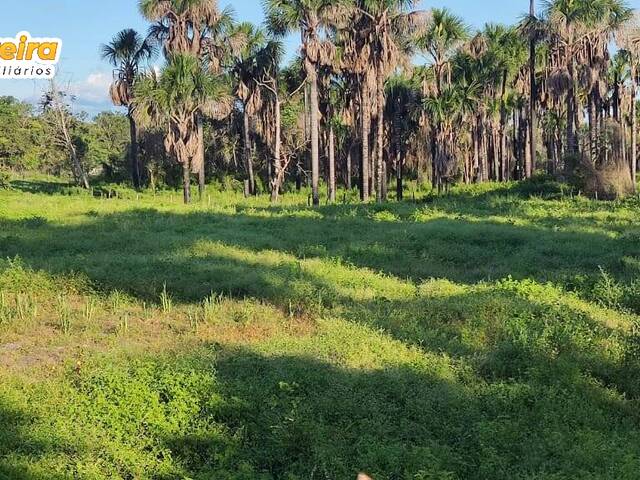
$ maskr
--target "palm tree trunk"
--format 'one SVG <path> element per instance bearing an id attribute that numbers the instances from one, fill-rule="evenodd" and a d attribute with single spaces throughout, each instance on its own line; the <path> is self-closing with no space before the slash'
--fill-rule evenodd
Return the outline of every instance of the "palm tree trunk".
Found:
<path id="1" fill-rule="evenodd" d="M 473 153 L 471 168 L 469 175 L 470 181 L 477 181 L 479 174 L 479 151 L 478 136 L 477 119 L 471 127 L 471 134 Z"/>
<path id="2" fill-rule="evenodd" d="M 271 201 L 275 203 L 278 200 L 280 189 L 284 180 L 285 170 L 284 172 L 285 167 L 282 163 L 281 154 L 281 105 L 276 89 L 275 102 L 275 122 L 274 167 L 274 176 L 271 187 Z"/>
<path id="3" fill-rule="evenodd" d="M 627 122 L 622 122 L 620 126 L 622 132 L 621 150 L 622 160 L 623 164 L 627 164 L 627 162 L 631 167 L 631 163 L 628 163 L 629 161 L 630 155 L 628 151 L 627 130 Z"/>
<path id="4" fill-rule="evenodd" d="M 493 145 L 493 180 L 497 182 L 500 180 L 500 147 L 499 145 L 500 141 L 499 137 L 499 133 L 492 133 Z"/>
<path id="5" fill-rule="evenodd" d="M 482 183 L 486 181 L 488 177 L 487 170 L 488 170 L 487 163 L 487 157 L 486 152 L 484 126 L 483 117 L 479 115 L 477 123 L 477 129 L 476 133 L 477 137 L 476 141 L 477 145 L 479 158 L 478 159 L 478 182 Z"/>
<path id="6" fill-rule="evenodd" d="M 595 101 L 593 92 L 589 92 L 587 96 L 587 101 L 589 136 L 589 156 L 594 160 L 598 160 L 595 156 L 596 136 L 596 126 Z"/>
<path id="7" fill-rule="evenodd" d="M 403 185 L 403 176 L 404 164 L 403 166 L 404 161 L 401 153 L 399 149 L 396 152 L 396 193 L 397 201 L 403 201 L 403 194 L 404 190 Z"/>
<path id="8" fill-rule="evenodd" d="M 440 181 L 439 172 L 437 161 L 437 155 L 438 141 L 436 137 L 437 133 L 435 125 L 431 130 L 430 141 L 431 171 L 432 177 L 432 189 L 434 190 L 439 189 L 440 185 Z"/>
<path id="9" fill-rule="evenodd" d="M 319 99 L 317 77 L 317 73 L 315 67 L 307 60 L 308 65 L 307 72 L 310 85 L 310 113 L 311 147 L 311 160 L 312 182 L 312 197 L 314 206 L 320 206 L 319 187 Z"/>
<path id="10" fill-rule="evenodd" d="M 566 96 L 567 121 L 566 142 L 566 154 L 571 155 L 578 153 L 576 132 L 577 126 L 576 118 L 577 114 L 575 69 L 575 61 L 571 55 L 569 65 L 569 72 L 571 79 L 571 85 Z"/>
<path id="11" fill-rule="evenodd" d="M 329 202 L 335 203 L 336 199 L 336 185 L 335 150 L 335 134 L 333 125 L 331 124 L 329 127 L 329 133 L 328 146 L 329 152 L 328 159 L 329 167 L 328 192 Z"/>
<path id="12" fill-rule="evenodd" d="M 532 135 L 535 135 L 535 131 L 534 133 L 528 124 L 527 124 L 523 134 L 525 144 L 524 147 L 524 170 L 523 174 L 525 179 L 531 178 L 532 174 L 532 167 L 534 160 L 531 155 L 533 150 L 534 156 L 536 150 L 531 148 L 532 139 Z"/>
<path id="13" fill-rule="evenodd" d="M 562 142 L 562 137 L 560 132 L 556 132 L 555 137 L 555 145 L 556 147 L 555 152 L 554 173 L 556 173 L 559 171 L 559 167 L 561 163 L 562 158 L 566 151 L 566 146 Z"/>
<path id="14" fill-rule="evenodd" d="M 388 198 L 388 173 L 387 162 L 383 162 L 383 169 L 382 184 L 381 189 L 382 187 L 382 197 L 385 202 Z"/>
<path id="15" fill-rule="evenodd" d="M 141 179 L 138 158 L 137 128 L 133 114 L 133 110 L 131 106 L 129 106 L 127 116 L 129 121 L 130 133 L 130 152 L 129 150 L 132 178 L 132 182 L 135 189 L 139 189 L 141 185 Z"/>
<path id="16" fill-rule="evenodd" d="M 249 181 L 249 193 L 253 196 L 256 192 L 255 180 L 252 162 L 252 155 L 250 133 L 250 120 L 248 110 L 246 105 L 244 105 L 243 113 L 244 139 L 244 148 L 245 166 Z"/>
<path id="17" fill-rule="evenodd" d="M 507 163 L 507 134 L 506 130 L 507 116 L 505 101 L 507 77 L 507 70 L 503 71 L 502 79 L 500 107 L 500 129 L 499 133 L 500 137 L 500 162 L 499 181 L 506 181 Z"/>
<path id="18" fill-rule="evenodd" d="M 198 172 L 198 187 L 199 199 L 202 200 L 206 186 L 205 167 L 205 159 L 204 136 L 204 131 L 203 118 L 202 114 L 198 114 L 197 119 L 198 151 L 196 163 Z"/>
<path id="19" fill-rule="evenodd" d="M 554 172 L 553 164 L 554 166 L 555 149 L 552 138 L 547 134 L 545 139 L 545 143 L 547 155 L 547 159 L 546 174 L 552 175 Z"/>
<path id="20" fill-rule="evenodd" d="M 362 147 L 361 170 L 360 174 L 361 178 L 361 199 L 364 203 L 369 201 L 369 176 L 370 148 L 369 142 L 371 122 L 370 111 L 367 100 L 366 90 L 366 86 L 363 85 L 363 89 L 361 101 L 362 121 Z"/>
<path id="21" fill-rule="evenodd" d="M 396 197 L 397 201 L 403 201 L 403 189 L 404 162 L 402 145 L 401 124 L 402 121 L 400 112 L 400 108 L 396 108 L 394 115 L 393 142 L 395 153 L 396 192 Z"/>
<path id="22" fill-rule="evenodd" d="M 385 100 L 384 95 L 384 79 L 381 64 L 378 69 L 377 80 L 377 107 L 378 111 L 377 126 L 377 133 L 376 138 L 377 142 L 376 157 L 376 201 L 380 203 L 387 200 L 386 199 L 384 184 L 385 181 L 384 174 L 384 105 Z"/>
<path id="23" fill-rule="evenodd" d="M 613 109 L 613 116 L 616 121 L 621 122 L 620 113 L 620 82 L 617 74 L 614 79 L 614 85 L 612 101 Z"/>
<path id="24" fill-rule="evenodd" d="M 191 173 L 189 162 L 186 158 L 183 163 L 183 196 L 185 204 L 190 204 L 191 200 L 190 179 Z"/>
<path id="25" fill-rule="evenodd" d="M 528 145 L 529 149 L 528 162 L 526 162 L 524 172 L 525 178 L 529 178 L 532 176 L 536 161 L 537 153 L 536 154 L 537 145 L 536 124 L 537 120 L 536 103 L 537 96 L 536 73 L 536 39 L 531 34 L 530 43 L 530 62 L 529 66 L 530 70 L 530 93 L 529 116 L 529 132 L 528 136 L 529 143 Z M 530 0 L 530 15 L 532 18 L 536 16 L 535 4 L 535 0 Z"/>
<path id="26" fill-rule="evenodd" d="M 346 158 L 345 181 L 345 187 L 349 192 L 352 188 L 352 161 L 353 145 L 350 145 L 347 154 Z"/>
<path id="27" fill-rule="evenodd" d="M 634 193 L 637 189 L 637 145 L 638 141 L 637 126 L 637 101 L 636 97 L 637 91 L 637 66 L 633 60 L 631 71 L 632 82 L 631 95 L 631 156 L 630 160 L 632 184 Z"/>

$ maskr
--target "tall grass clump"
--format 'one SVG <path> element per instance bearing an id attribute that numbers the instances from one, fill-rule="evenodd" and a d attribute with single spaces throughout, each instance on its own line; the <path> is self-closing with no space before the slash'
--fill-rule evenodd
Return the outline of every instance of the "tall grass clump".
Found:
<path id="1" fill-rule="evenodd" d="M 163 289 L 161 293 L 159 298 L 161 307 L 163 313 L 168 314 L 173 310 L 173 300 L 171 296 L 167 290 L 167 285 L 165 282 L 163 285 Z"/>
<path id="2" fill-rule="evenodd" d="M 58 318 L 58 323 L 60 331 L 66 335 L 70 334 L 72 326 L 72 318 L 73 314 L 72 309 L 67 299 L 64 295 L 60 294 L 57 298 L 56 307 L 56 311 Z"/>

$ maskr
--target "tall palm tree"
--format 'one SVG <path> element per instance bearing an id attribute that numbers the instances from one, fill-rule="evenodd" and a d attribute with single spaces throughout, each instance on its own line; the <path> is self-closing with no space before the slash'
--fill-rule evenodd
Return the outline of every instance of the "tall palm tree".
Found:
<path id="1" fill-rule="evenodd" d="M 569 154 L 576 154 L 578 148 L 576 135 L 578 106 L 577 102 L 576 57 L 580 32 L 588 18 L 584 0 L 545 0 L 544 4 L 551 45 L 555 54 L 551 54 L 555 69 L 550 78 L 555 90 L 560 94 L 565 94 L 567 115 L 566 130 L 566 149 Z"/>
<path id="2" fill-rule="evenodd" d="M 529 39 L 529 136 L 529 160 L 524 169 L 524 177 L 527 178 L 531 177 L 535 166 L 537 155 L 537 102 L 536 64 L 536 53 L 538 37 L 537 33 L 540 29 L 532 27 L 538 24 L 536 16 L 536 0 L 530 0 L 529 17 L 528 21 L 529 25 L 528 33 Z"/>
<path id="3" fill-rule="evenodd" d="M 360 18 L 358 34 L 362 39 L 359 46 L 360 51 L 355 55 L 363 55 L 367 71 L 364 76 L 372 83 L 370 87 L 374 94 L 374 115 L 376 119 L 375 180 L 376 199 L 379 203 L 384 200 L 385 167 L 384 154 L 385 132 L 384 128 L 385 100 L 385 81 L 400 66 L 409 66 L 414 43 L 410 40 L 417 38 L 419 29 L 425 27 L 427 16 L 424 12 L 418 12 L 410 10 L 418 3 L 413 0 L 356 0 L 355 9 Z"/>
<path id="4" fill-rule="evenodd" d="M 301 52 L 310 92 L 310 127 L 311 149 L 312 191 L 313 205 L 317 207 L 320 203 L 319 190 L 319 100 L 318 85 L 318 68 L 323 64 L 330 64 L 334 63 L 335 48 L 323 35 L 323 30 L 332 24 L 335 18 L 336 12 L 345 2 L 340 0 L 266 0 L 265 4 L 268 29 L 275 35 L 281 36 L 294 31 L 300 31 L 302 43 Z"/>
<path id="5" fill-rule="evenodd" d="M 212 75 L 203 70 L 198 59 L 188 54 L 178 54 L 169 57 L 167 65 L 159 75 L 151 74 L 139 80 L 134 87 L 134 99 L 136 116 L 143 124 L 161 126 L 165 130 L 164 143 L 168 153 L 174 155 L 183 168 L 183 189 L 185 205 L 191 202 L 190 176 L 193 163 L 197 158 L 200 142 L 197 130 L 198 114 L 202 112 L 213 117 L 227 115 L 230 108 L 230 104 L 225 87 L 218 77 Z"/>
<path id="6" fill-rule="evenodd" d="M 580 153 L 577 133 L 580 128 L 580 120 L 583 109 L 581 96 L 587 99 L 587 110 L 589 114 L 589 144 L 593 155 L 597 134 L 596 103 L 602 103 L 602 94 L 607 89 L 606 80 L 608 76 L 609 44 L 614 34 L 629 18 L 631 11 L 623 0 L 545 0 L 544 5 L 545 17 L 550 51 L 549 58 L 551 73 L 549 77 L 550 86 L 557 96 L 564 96 L 567 114 L 566 129 L 566 152 L 573 157 Z M 600 115 L 600 124 L 604 119 L 604 115 Z"/>
<path id="7" fill-rule="evenodd" d="M 277 76 L 278 66 L 283 54 L 283 48 L 280 42 L 269 38 L 264 30 L 257 28 L 251 23 L 246 22 L 234 27 L 233 35 L 244 38 L 243 45 L 232 58 L 230 67 L 230 71 L 234 87 L 234 95 L 242 102 L 244 155 L 245 167 L 249 182 L 249 189 L 251 194 L 256 194 L 256 185 L 252 159 L 251 118 L 262 110 L 265 102 L 265 93 L 272 97 L 278 94 L 277 87 Z M 276 138 L 275 151 L 278 146 Z M 278 112 L 274 111 L 276 117 Z"/>
<path id="8" fill-rule="evenodd" d="M 177 54 L 194 56 L 202 61 L 202 66 L 207 65 L 213 73 L 217 73 L 222 62 L 221 56 L 227 52 L 227 47 L 232 47 L 234 43 L 231 39 L 225 44 L 223 39 L 232 22 L 230 9 L 220 10 L 216 0 L 139 0 L 139 8 L 143 16 L 154 24 L 150 27 L 150 35 L 156 38 L 162 45 L 166 57 Z M 196 126 L 199 142 L 197 158 L 192 167 L 194 173 L 198 173 L 199 181 L 199 192 L 201 197 L 205 189 L 204 122 L 202 112 L 198 112 Z"/>
<path id="9" fill-rule="evenodd" d="M 451 82 L 451 75 L 450 62 L 459 48 L 469 37 L 469 29 L 461 18 L 457 16 L 445 8 L 432 10 L 432 18 L 428 29 L 418 40 L 417 45 L 427 56 L 432 63 L 435 71 L 435 80 L 438 93 L 442 91 L 443 86 Z"/>
<path id="10" fill-rule="evenodd" d="M 396 197 L 398 201 L 403 200 L 404 190 L 403 184 L 405 159 L 409 148 L 409 141 L 418 129 L 419 112 L 421 107 L 418 87 L 413 83 L 412 79 L 402 76 L 391 77 L 386 86 L 386 97 L 385 116 L 389 119 L 390 141 L 389 149 L 393 154 L 396 178 Z"/>
<path id="11" fill-rule="evenodd" d="M 432 119 L 432 135 L 434 139 L 434 183 L 439 192 L 448 188 L 458 169 L 457 160 L 459 152 L 457 148 L 459 140 L 462 135 L 461 126 L 469 115 L 474 111 L 478 102 L 478 84 L 455 83 L 448 86 L 439 93 L 428 96 L 424 99 L 424 107 Z"/>
<path id="12" fill-rule="evenodd" d="M 175 54 L 189 54 L 195 57 L 201 57 L 208 46 L 211 31 L 219 28 L 229 14 L 229 11 L 221 11 L 218 7 L 217 1 L 213 0 L 139 0 L 139 9 L 143 16 L 153 24 L 150 32 L 162 41 L 165 54 L 169 56 Z"/>
<path id="13" fill-rule="evenodd" d="M 101 46 L 101 56 L 116 68 L 113 82 L 110 88 L 110 95 L 114 105 L 127 107 L 127 115 L 130 127 L 130 159 L 132 180 L 135 188 L 140 188 L 141 181 L 140 165 L 138 159 L 137 127 L 134 116 L 133 88 L 143 62 L 150 60 L 155 55 L 155 49 L 151 41 L 142 37 L 139 33 L 132 29 L 125 29 L 116 34 L 110 42 Z"/>
<path id="14" fill-rule="evenodd" d="M 499 157 L 500 161 L 499 176 L 501 180 L 510 180 L 509 165 L 509 155 L 507 143 L 507 112 L 507 101 L 512 85 L 525 63 L 525 45 L 523 40 L 516 29 L 512 27 L 505 27 L 501 25 L 487 25 L 484 32 L 487 40 L 487 53 L 493 59 L 492 66 L 496 71 L 499 82 L 500 121 L 499 126 Z"/>
<path id="15" fill-rule="evenodd" d="M 469 30 L 462 19 L 445 8 L 432 10 L 432 19 L 426 32 L 418 38 L 416 45 L 427 57 L 432 66 L 435 94 L 441 94 L 451 85 L 451 60 L 469 35 Z M 438 149 L 435 144 L 437 140 L 435 134 L 430 138 L 432 158 L 432 178 L 433 186 L 440 188 L 435 155 Z M 443 104 L 449 103 L 443 99 Z"/>
<path id="16" fill-rule="evenodd" d="M 376 108 L 376 83 L 375 70 L 372 66 L 371 37 L 371 31 L 370 18 L 365 16 L 361 8 L 361 2 L 357 0 L 350 11 L 349 16 L 351 20 L 347 26 L 336 33 L 336 42 L 342 52 L 341 62 L 345 79 L 353 84 L 354 99 L 352 103 L 354 120 L 360 141 L 359 187 L 361 201 L 368 202 L 371 194 L 376 190 L 373 180 L 375 169 L 373 164 L 375 151 L 372 144 L 372 122 Z"/>
<path id="17" fill-rule="evenodd" d="M 629 73 L 630 92 L 629 92 L 631 108 L 629 113 L 631 128 L 631 147 L 629 162 L 634 192 L 637 190 L 637 173 L 638 165 L 637 150 L 638 146 L 637 119 L 637 94 L 640 71 L 640 13 L 635 12 L 625 23 L 618 37 L 618 44 L 622 49 L 619 53 L 619 58 L 623 58 L 628 67 Z M 616 77 L 616 87 L 619 91 L 619 82 L 623 81 L 622 75 L 621 71 Z M 619 94 L 616 99 L 616 104 L 619 102 Z M 614 106 L 620 111 L 619 105 Z"/>

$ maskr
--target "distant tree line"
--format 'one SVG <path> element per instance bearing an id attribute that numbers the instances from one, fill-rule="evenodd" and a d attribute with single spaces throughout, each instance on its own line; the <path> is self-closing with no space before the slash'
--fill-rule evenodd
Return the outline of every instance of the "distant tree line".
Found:
<path id="1" fill-rule="evenodd" d="M 443 192 L 453 184 L 527 179 L 539 171 L 570 182 L 599 195 L 621 195 L 635 190 L 638 161 L 637 142 L 638 118 L 637 91 L 640 56 L 640 26 L 636 13 L 622 0 L 547 0 L 538 8 L 533 0 L 522 3 L 529 12 L 514 26 L 490 24 L 474 33 L 459 16 L 446 9 L 416 10 L 412 0 L 266 0 L 264 27 L 235 22 L 231 11 L 219 9 L 212 0 L 140 0 L 140 12 L 152 24 L 146 36 L 126 28 L 101 48 L 101 56 L 115 68 L 110 94 L 115 105 L 126 107 L 126 115 L 99 116 L 94 123 L 70 114 L 75 141 L 84 140 L 88 148 L 79 148 L 83 161 L 121 173 L 126 168 L 135 188 L 181 179 L 185 202 L 191 201 L 191 183 L 196 178 L 201 195 L 209 178 L 228 175 L 244 183 L 245 194 L 269 193 L 275 202 L 286 185 L 311 186 L 313 204 L 336 200 L 337 187 L 359 188 L 361 200 L 386 201 L 391 190 L 401 200 L 407 177 Z M 0 162 L 34 161 L 45 166 L 46 146 L 35 152 L 38 142 L 29 142 L 29 152 L 0 152 Z M 293 33 L 301 36 L 299 55 L 284 68 L 282 36 Z M 6 103 L 28 122 L 40 122 L 25 105 Z M 91 139 L 108 127 L 119 130 L 118 142 Z M 149 67 L 151 60 L 160 56 L 165 61 L 159 72 Z M 123 141 L 123 128 L 128 129 L 128 141 Z"/>
<path id="2" fill-rule="evenodd" d="M 72 165 L 69 158 L 68 145 L 60 142 L 59 113 L 51 108 L 53 98 L 49 97 L 47 106 L 34 106 L 11 97 L 0 97 L 0 123 L 3 127 L 0 137 L 0 169 L 12 170 L 16 172 L 40 172 L 53 175 L 66 175 L 72 173 Z M 79 161 L 88 172 L 93 171 L 105 172 L 114 181 L 121 181 L 128 177 L 128 170 L 124 164 L 129 138 L 126 119 L 124 115 L 112 112 L 102 112 L 89 121 L 85 115 L 72 115 L 67 107 L 62 110 L 69 135 L 70 144 L 74 147 Z"/>

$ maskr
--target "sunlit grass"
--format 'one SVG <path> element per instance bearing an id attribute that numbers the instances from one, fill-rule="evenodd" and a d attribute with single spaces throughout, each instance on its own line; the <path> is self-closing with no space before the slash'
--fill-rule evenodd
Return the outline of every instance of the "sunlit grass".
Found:
<path id="1" fill-rule="evenodd" d="M 640 466 L 640 433 L 638 411 L 640 396 L 640 226 L 638 200 L 601 204 L 570 195 L 554 184 L 464 187 L 445 197 L 421 196 L 417 202 L 306 208 L 307 193 L 285 195 L 280 206 L 271 207 L 265 197 L 245 199 L 239 194 L 210 191 L 202 203 L 184 207 L 177 194 L 121 191 L 118 199 L 54 193 L 0 192 L 0 425 L 0 478 L 21 479 L 177 478 L 266 479 L 351 478 L 362 469 L 381 479 L 634 478 Z"/>

